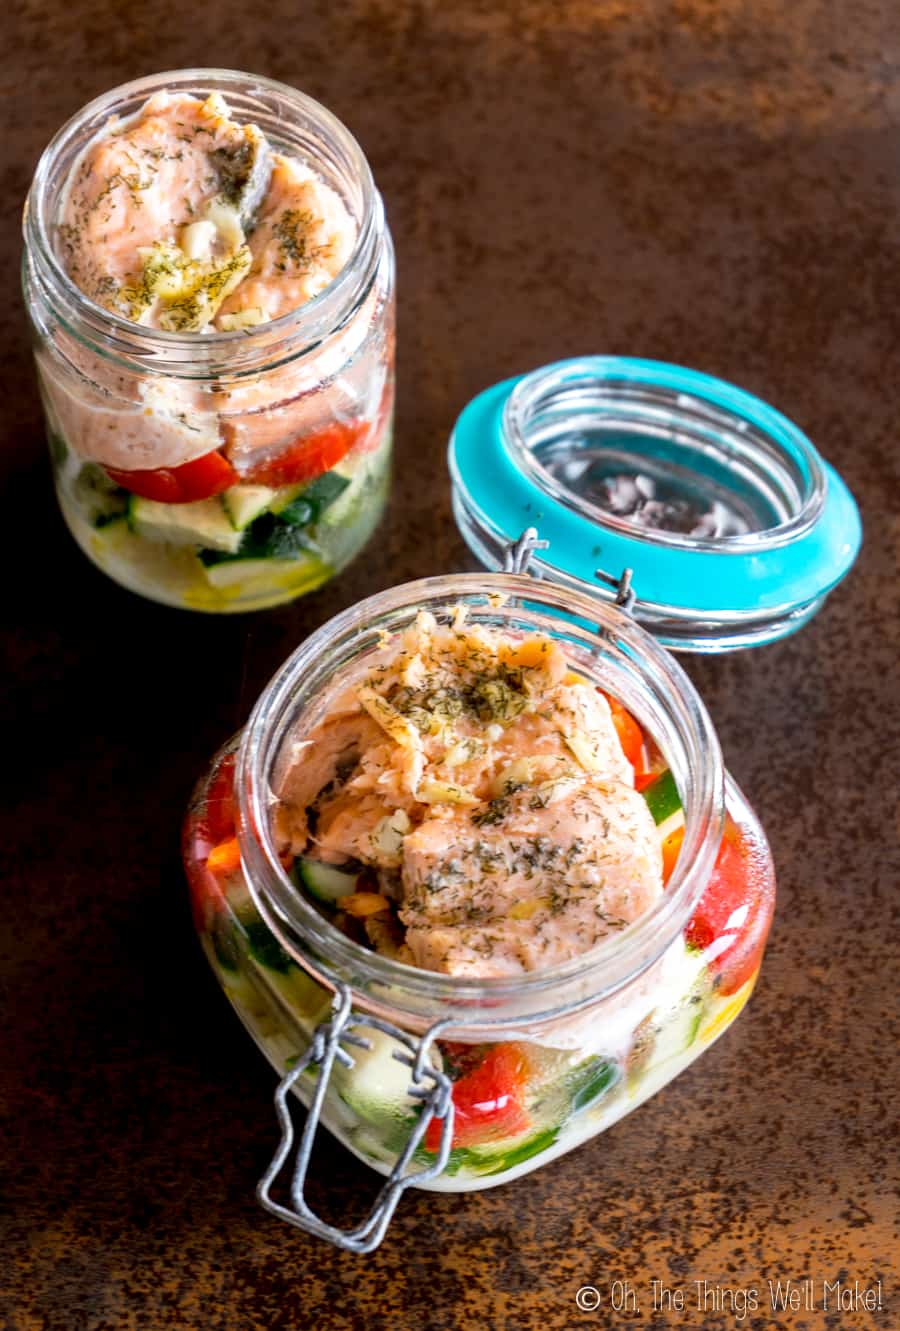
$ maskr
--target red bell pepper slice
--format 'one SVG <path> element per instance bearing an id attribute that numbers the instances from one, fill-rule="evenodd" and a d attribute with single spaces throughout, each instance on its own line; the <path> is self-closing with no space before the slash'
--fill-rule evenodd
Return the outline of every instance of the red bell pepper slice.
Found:
<path id="1" fill-rule="evenodd" d="M 725 995 L 735 993 L 753 975 L 761 960 L 774 907 L 774 894 L 769 877 L 754 861 L 751 848 L 744 838 L 738 825 L 729 817 L 709 883 L 685 932 L 687 943 L 704 950 L 719 940 L 733 940 L 712 958 L 710 965 L 717 977 L 717 989 Z"/>
<path id="2" fill-rule="evenodd" d="M 642 771 L 644 764 L 644 737 L 640 726 L 630 713 L 618 700 L 604 691 L 601 691 L 609 704 L 616 733 L 625 757 L 634 769 L 636 778 Z"/>
<path id="3" fill-rule="evenodd" d="M 240 478 L 228 460 L 217 450 L 174 468 L 160 468 L 151 470 L 106 468 L 107 474 L 114 483 L 142 498 L 165 503 L 186 503 L 211 498 L 238 482 Z"/>
<path id="4" fill-rule="evenodd" d="M 524 1102 L 529 1070 L 526 1056 L 519 1045 L 512 1043 L 489 1045 L 479 1062 L 455 1081 L 452 1090 L 454 1110 L 453 1147 L 464 1147 L 518 1134 L 531 1126 Z M 425 1148 L 433 1153 L 439 1149 L 443 1120 L 431 1119 L 425 1134 Z M 458 1050 L 462 1059 L 471 1056 L 471 1046 L 450 1045 L 446 1047 L 452 1060 L 454 1050 Z"/>

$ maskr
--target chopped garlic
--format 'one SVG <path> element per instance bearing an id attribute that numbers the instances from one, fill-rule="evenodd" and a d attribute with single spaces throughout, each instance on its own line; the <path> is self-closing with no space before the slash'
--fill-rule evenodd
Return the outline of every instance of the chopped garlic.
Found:
<path id="1" fill-rule="evenodd" d="M 399 862 L 404 835 L 409 832 L 411 825 L 407 813 L 402 809 L 397 809 L 394 813 L 381 819 L 371 834 L 371 840 L 374 848 L 384 856 L 394 858 Z"/>
<path id="2" fill-rule="evenodd" d="M 260 325 L 268 320 L 264 312 L 260 307 L 250 307 L 232 314 L 224 314 L 219 316 L 219 327 L 224 331 L 234 331 Z"/>
<path id="3" fill-rule="evenodd" d="M 208 261 L 211 256 L 214 242 L 218 233 L 215 225 L 210 219 L 204 219 L 189 224 L 183 228 L 180 241 L 180 248 L 189 261 L 201 260 Z"/>
<path id="4" fill-rule="evenodd" d="M 597 746 L 591 742 L 583 732 L 577 731 L 563 735 L 564 741 L 579 763 L 586 771 L 593 772 L 601 770 L 603 764 Z"/>
<path id="5" fill-rule="evenodd" d="M 426 804 L 435 804 L 474 805 L 480 802 L 472 792 L 457 784 L 433 780 L 421 781 L 416 791 L 416 798 Z"/>
<path id="6" fill-rule="evenodd" d="M 206 209 L 206 219 L 215 226 L 219 238 L 224 248 L 229 252 L 233 253 L 240 249 L 244 244 L 245 237 L 238 213 L 234 208 L 217 198 L 209 202 Z"/>
<path id="7" fill-rule="evenodd" d="M 398 712 L 374 689 L 368 686 L 362 686 L 358 689 L 357 696 L 359 701 L 371 717 L 385 730 L 387 734 L 399 744 L 409 748 L 420 748 L 420 738 L 415 726 Z"/>

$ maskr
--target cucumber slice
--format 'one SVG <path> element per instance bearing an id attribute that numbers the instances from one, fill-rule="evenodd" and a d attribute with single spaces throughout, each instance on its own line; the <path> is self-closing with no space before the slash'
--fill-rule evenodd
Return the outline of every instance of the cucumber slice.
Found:
<path id="1" fill-rule="evenodd" d="M 412 1071 L 409 1066 L 393 1057 L 395 1052 L 407 1053 L 404 1046 L 394 1038 L 374 1028 L 359 1026 L 352 1032 L 366 1039 L 371 1044 L 369 1049 L 346 1046 L 355 1063 L 350 1069 L 335 1063 L 332 1075 L 339 1097 L 364 1121 L 385 1131 L 403 1128 L 408 1136 L 411 1116 L 421 1109 L 421 1101 L 408 1094 L 412 1079 Z M 436 1046 L 432 1044 L 429 1057 L 439 1071 L 442 1067 L 442 1058 Z"/>
<path id="2" fill-rule="evenodd" d="M 364 492 L 372 486 L 376 465 L 380 461 L 379 454 L 370 454 L 360 459 L 353 472 L 345 474 L 346 487 L 329 505 L 322 515 L 321 521 L 324 527 L 329 528 L 343 525 L 349 518 Z"/>
<path id="3" fill-rule="evenodd" d="M 571 1113 L 578 1113 L 593 1105 L 618 1081 L 619 1069 L 615 1062 L 595 1055 L 572 1070 L 567 1088 L 570 1095 Z"/>
<path id="4" fill-rule="evenodd" d="M 240 546 L 242 534 L 234 528 L 221 502 L 216 498 L 181 504 L 166 504 L 131 495 L 129 502 L 128 523 L 133 533 L 148 541 L 183 546 L 197 546 L 235 555 Z"/>
<path id="5" fill-rule="evenodd" d="M 310 590 L 330 577 L 330 568 L 316 556 L 309 554 L 304 557 L 288 559 L 262 558 L 236 558 L 204 566 L 205 577 L 213 587 L 220 589 L 242 589 L 248 592 L 257 584 L 274 589 L 280 587 L 298 593 L 302 590 Z M 234 533 L 239 539 L 241 533 Z"/>
<path id="6" fill-rule="evenodd" d="M 331 905 L 355 891 L 359 875 L 306 858 L 300 858 L 295 863 L 293 871 L 301 886 L 320 902 Z"/>
<path id="7" fill-rule="evenodd" d="M 274 491 L 274 497 L 269 506 L 271 512 L 278 515 L 296 499 L 303 492 L 303 484 L 294 484 L 281 487 Z"/>
<path id="8" fill-rule="evenodd" d="M 99 528 L 125 515 L 127 510 L 129 497 L 126 491 L 114 483 L 100 466 L 94 463 L 88 463 L 81 467 L 71 484 L 72 498 L 79 506 L 85 518 L 95 527 Z"/>
<path id="9" fill-rule="evenodd" d="M 560 1125 L 540 1130 L 519 1143 L 500 1151 L 494 1150 L 484 1153 L 475 1148 L 468 1148 L 468 1167 L 475 1172 L 484 1175 L 491 1175 L 503 1173 L 530 1158 L 548 1149 L 556 1143 L 561 1129 Z"/>
<path id="10" fill-rule="evenodd" d="M 682 808 L 681 798 L 671 770 L 667 769 L 641 791 L 656 824 L 662 823 L 674 813 Z"/>
<path id="11" fill-rule="evenodd" d="M 279 491 L 270 487 L 238 484 L 231 487 L 222 494 L 222 504 L 235 530 L 242 531 L 264 512 L 272 507 L 273 501 L 277 499 Z"/>

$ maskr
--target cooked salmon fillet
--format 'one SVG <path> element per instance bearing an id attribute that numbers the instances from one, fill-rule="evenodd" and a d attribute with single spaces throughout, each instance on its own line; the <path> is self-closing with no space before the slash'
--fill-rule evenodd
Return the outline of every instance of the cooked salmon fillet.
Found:
<path id="1" fill-rule="evenodd" d="M 308 733 L 291 737 L 297 761 L 283 765 L 275 827 L 286 849 L 334 864 L 365 865 L 406 933 L 398 949 L 394 930 L 369 929 L 372 943 L 423 969 L 472 977 L 506 975 L 539 969 L 586 952 L 648 911 L 662 891 L 661 852 L 657 830 L 620 745 L 605 696 L 570 667 L 558 643 L 542 636 L 518 637 L 467 624 L 465 614 L 457 610 L 443 626 L 431 614 L 420 614 L 414 626 L 362 660 L 352 683 L 345 683 L 335 710 Z"/>

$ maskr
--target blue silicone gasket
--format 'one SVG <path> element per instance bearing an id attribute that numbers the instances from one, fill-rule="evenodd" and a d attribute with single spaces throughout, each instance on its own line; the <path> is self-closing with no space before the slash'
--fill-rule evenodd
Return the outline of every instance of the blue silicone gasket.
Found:
<path id="1" fill-rule="evenodd" d="M 749 548 L 696 549 L 653 541 L 652 535 L 634 536 L 597 524 L 544 490 L 516 462 L 505 443 L 502 423 L 504 408 L 514 388 L 526 375 L 493 385 L 469 402 L 456 423 L 450 443 L 450 469 L 468 507 L 509 540 L 531 525 L 551 544 L 544 562 L 598 591 L 595 570 L 600 566 L 615 574 L 630 566 L 639 602 L 657 607 L 689 608 L 705 618 L 721 616 L 733 626 L 736 617 L 805 606 L 824 596 L 848 573 L 861 544 L 861 524 L 857 506 L 848 488 L 834 469 L 819 459 L 826 481 L 825 501 L 814 523 L 790 540 L 764 540 Z M 816 450 L 786 417 L 756 397 L 710 375 L 666 363 L 626 358 L 598 357 L 563 363 L 550 369 L 590 365 L 602 377 L 672 390 L 724 409 L 769 435 L 802 466 L 804 451 Z"/>

